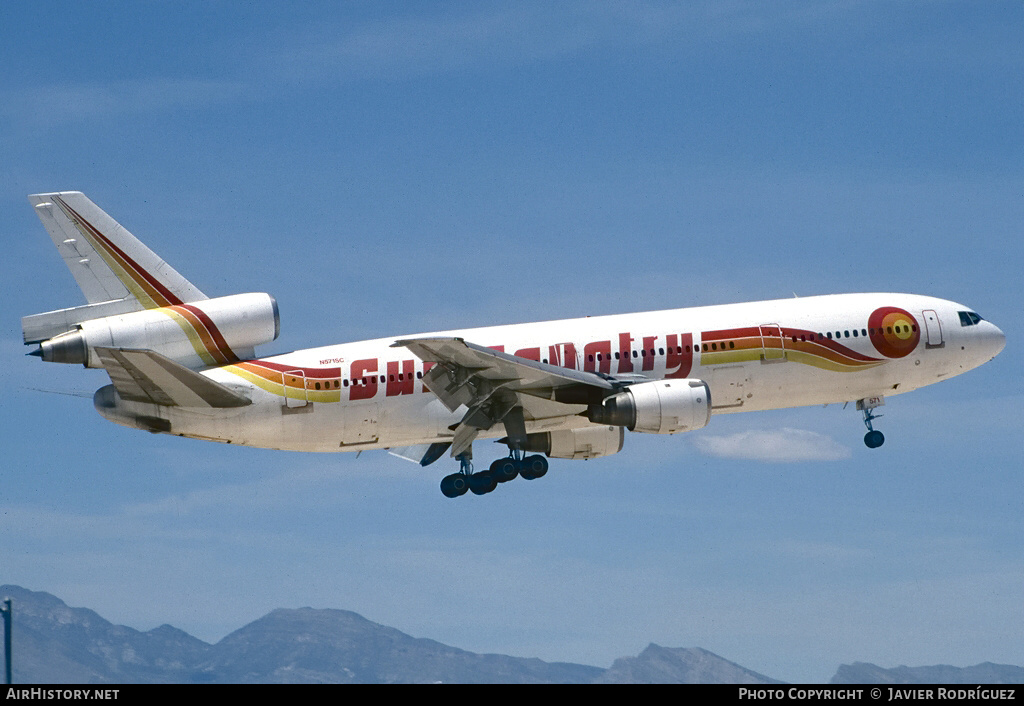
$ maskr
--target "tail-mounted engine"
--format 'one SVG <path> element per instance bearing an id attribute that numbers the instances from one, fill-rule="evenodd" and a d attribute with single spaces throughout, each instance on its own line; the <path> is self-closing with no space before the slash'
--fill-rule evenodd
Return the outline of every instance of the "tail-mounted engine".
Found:
<path id="1" fill-rule="evenodd" d="M 620 392 L 606 399 L 599 405 L 591 405 L 586 413 L 590 421 L 599 424 L 626 427 L 631 431 L 660 434 L 670 434 L 698 429 L 707 425 L 711 412 L 710 389 L 704 381 L 695 379 L 661 380 L 630 385 Z"/>
<path id="2" fill-rule="evenodd" d="M 227 364 L 252 356 L 254 346 L 271 342 L 278 336 L 280 328 L 278 307 L 274 298 L 264 292 L 235 295 L 87 320 L 76 324 L 76 328 L 39 342 L 39 349 L 32 353 L 46 361 L 82 364 L 88 367 L 103 367 L 95 347 L 145 349 L 152 350 L 192 368 Z"/>

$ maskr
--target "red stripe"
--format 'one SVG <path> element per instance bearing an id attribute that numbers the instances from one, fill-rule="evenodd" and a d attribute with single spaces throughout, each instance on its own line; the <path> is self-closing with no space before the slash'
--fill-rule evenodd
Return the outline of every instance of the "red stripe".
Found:
<path id="1" fill-rule="evenodd" d="M 722 339 L 751 337 L 758 338 L 761 336 L 759 327 L 748 327 L 701 332 L 701 341 L 716 341 Z"/>
<path id="2" fill-rule="evenodd" d="M 168 307 L 162 307 L 170 311 L 176 312 L 194 331 L 205 349 L 216 362 L 221 363 L 228 363 L 237 362 L 238 358 L 232 354 L 229 356 L 220 349 L 203 323 L 193 312 L 182 305 Z"/>
<path id="3" fill-rule="evenodd" d="M 251 360 L 238 363 L 239 366 L 254 373 L 259 374 L 259 368 L 278 373 L 301 371 L 304 376 L 311 378 L 333 378 L 342 376 L 340 367 L 332 368 L 310 368 L 300 367 L 293 365 L 286 365 L 260 360 Z"/>
<path id="4" fill-rule="evenodd" d="M 213 339 L 219 350 L 219 351 L 229 358 L 227 362 L 237 362 L 239 359 L 231 349 L 224 338 L 222 334 L 214 323 L 205 312 L 195 305 L 183 304 L 179 307 L 193 313 L 205 327 Z"/>
<path id="5" fill-rule="evenodd" d="M 819 345 L 832 352 L 858 362 L 877 362 L 879 359 L 861 354 L 831 339 L 821 336 L 818 332 L 814 331 L 774 326 L 749 327 L 703 332 L 700 340 L 707 342 L 742 338 L 753 339 L 778 340 L 781 336 L 791 340 L 794 335 L 798 337 L 802 335 L 806 338 L 813 336 L 814 340 L 807 340 L 802 342 L 814 345 Z"/>

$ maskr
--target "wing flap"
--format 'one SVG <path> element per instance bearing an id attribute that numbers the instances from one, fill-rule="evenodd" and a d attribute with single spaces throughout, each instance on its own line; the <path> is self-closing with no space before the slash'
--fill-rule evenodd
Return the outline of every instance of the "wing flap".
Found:
<path id="1" fill-rule="evenodd" d="M 121 399 L 160 405 L 199 408 L 233 408 L 252 404 L 250 400 L 227 387 L 164 356 L 151 350 L 98 347 L 97 352 Z"/>
<path id="2" fill-rule="evenodd" d="M 535 420 L 577 415 L 585 410 L 589 398 L 601 398 L 617 387 L 613 382 L 595 373 L 565 368 L 523 358 L 451 337 L 433 337 L 397 340 L 392 346 L 407 348 L 424 362 L 436 363 L 423 377 L 424 384 L 451 412 L 464 405 L 467 410 L 460 423 L 455 425 L 450 455 L 457 456 L 468 449 L 479 433 L 503 422 L 510 438 L 525 439 L 525 419 Z"/>
<path id="3" fill-rule="evenodd" d="M 565 368 L 523 358 L 472 343 L 456 337 L 436 337 L 398 340 L 391 347 L 406 347 L 422 360 L 444 364 L 461 369 L 465 378 L 478 377 L 496 383 L 507 383 L 509 387 L 519 391 L 542 390 L 581 384 L 610 391 L 616 386 L 596 373 Z"/>

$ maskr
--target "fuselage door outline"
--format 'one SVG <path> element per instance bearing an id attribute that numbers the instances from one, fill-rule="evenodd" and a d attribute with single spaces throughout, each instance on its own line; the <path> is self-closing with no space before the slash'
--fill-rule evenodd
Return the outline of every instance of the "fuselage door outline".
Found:
<path id="1" fill-rule="evenodd" d="M 783 336 L 781 326 L 776 323 L 765 324 L 759 325 L 759 330 L 762 347 L 762 362 L 771 363 L 785 361 L 786 357 L 785 337 Z M 779 347 L 772 345 L 775 341 L 778 341 Z"/>
<path id="2" fill-rule="evenodd" d="M 926 336 L 926 348 L 931 349 L 944 347 L 945 343 L 943 339 L 941 324 L 936 311 L 934 310 L 925 310 L 921 312 L 924 321 Z"/>
<path id="3" fill-rule="evenodd" d="M 282 372 L 282 382 L 283 392 L 285 396 L 285 407 L 289 409 L 297 409 L 306 407 L 311 404 L 308 399 L 308 393 L 305 375 L 301 369 Z"/>

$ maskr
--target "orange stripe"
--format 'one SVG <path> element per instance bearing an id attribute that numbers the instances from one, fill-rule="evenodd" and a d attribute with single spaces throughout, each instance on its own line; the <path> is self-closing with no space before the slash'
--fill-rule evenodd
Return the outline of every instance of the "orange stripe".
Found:
<path id="1" fill-rule="evenodd" d="M 234 362 L 233 357 L 229 358 L 226 354 L 215 345 L 209 333 L 192 311 L 180 306 L 170 306 L 169 308 L 180 315 L 193 329 L 200 339 L 209 354 L 219 363 L 224 364 Z"/>

